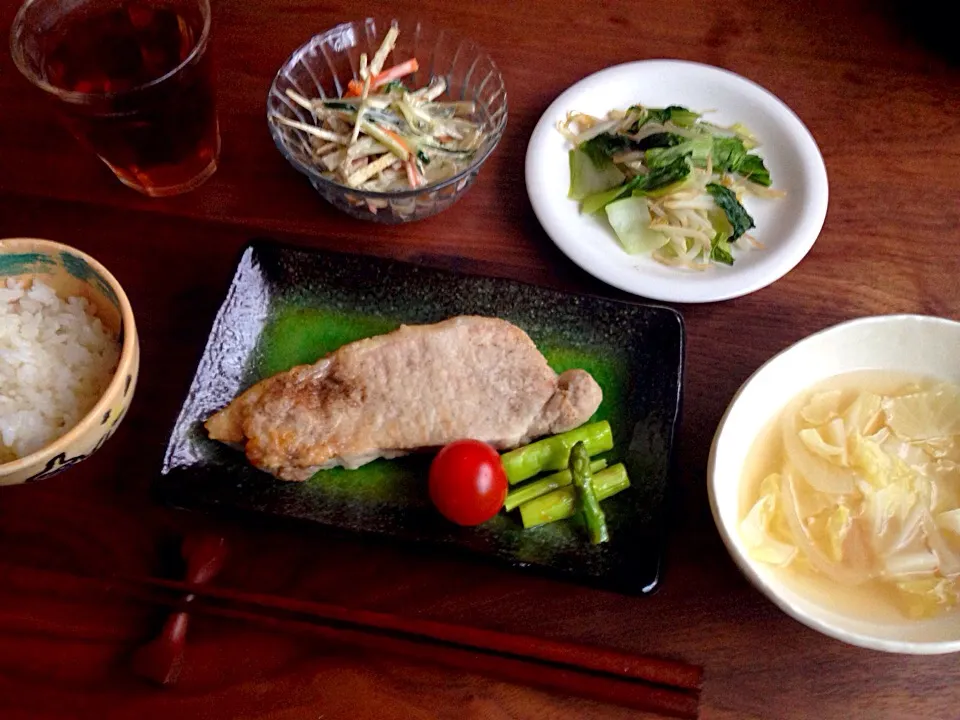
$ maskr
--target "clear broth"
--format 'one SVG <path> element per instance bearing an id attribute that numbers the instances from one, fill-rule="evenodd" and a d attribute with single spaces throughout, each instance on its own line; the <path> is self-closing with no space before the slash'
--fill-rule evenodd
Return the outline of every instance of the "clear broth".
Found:
<path id="1" fill-rule="evenodd" d="M 785 568 L 768 567 L 793 591 L 820 605 L 844 615 L 890 623 L 917 622 L 903 613 L 899 590 L 879 580 L 873 580 L 855 587 L 841 585 L 820 574 L 792 565 Z M 917 387 L 924 390 L 944 381 L 939 379 L 907 372 L 876 370 L 865 370 L 838 375 L 808 388 L 795 397 L 809 397 L 816 393 L 837 390 L 841 391 L 841 405 L 851 402 L 858 393 L 867 391 L 882 395 L 900 394 L 908 387 Z M 765 477 L 781 470 L 785 457 L 780 432 L 785 407 L 762 430 L 752 445 L 748 454 L 740 489 L 738 518 L 741 522 L 757 500 L 760 484 Z"/>

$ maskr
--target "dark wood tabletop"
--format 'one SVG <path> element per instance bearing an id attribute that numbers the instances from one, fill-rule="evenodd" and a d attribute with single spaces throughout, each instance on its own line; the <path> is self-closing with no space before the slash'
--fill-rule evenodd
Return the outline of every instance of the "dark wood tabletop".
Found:
<path id="1" fill-rule="evenodd" d="M 217 585 L 595 644 L 703 665 L 703 718 L 947 718 L 960 716 L 960 670 L 955 657 L 908 657 L 861 650 L 823 636 L 787 617 L 741 577 L 722 544 L 708 507 L 705 474 L 709 441 L 736 388 L 766 359 L 811 332 L 853 317 L 915 311 L 960 319 L 960 80 L 955 41 L 933 3 L 850 0 L 791 2 L 482 2 L 315 3 L 304 0 L 214 0 L 214 34 L 223 147 L 221 167 L 207 184 L 178 198 L 148 199 L 126 188 L 71 138 L 4 53 L 0 53 L 0 237 L 43 237 L 71 244 L 100 259 L 120 280 L 134 305 L 144 355 L 134 406 L 115 437 L 95 457 L 49 480 L 0 490 L 0 561 L 28 568 L 14 576 L 0 573 L 0 717 L 9 718 L 509 718 L 628 718 L 638 714 L 407 660 L 222 620 L 197 618 L 190 629 L 186 664 L 176 688 L 155 689 L 130 673 L 129 655 L 163 620 L 158 608 L 116 598 L 111 603 L 71 590 L 67 575 L 158 574 L 171 539 L 191 527 L 218 527 L 234 551 Z M 784 100 L 808 126 L 823 152 L 830 180 L 830 206 L 820 239 L 799 266 L 778 282 L 747 297 L 714 304 L 681 306 L 687 333 L 685 391 L 668 516 L 668 545 L 660 590 L 651 597 L 626 597 L 411 547 L 324 533 L 302 525 L 232 522 L 176 513 L 154 504 L 148 490 L 240 248 L 251 238 L 270 236 L 308 247 L 346 250 L 626 299 L 579 270 L 556 249 L 533 216 L 522 178 L 527 139 L 541 113 L 561 91 L 591 72 L 626 61 L 663 56 L 722 66 L 756 81 Z M 277 152 L 266 129 L 264 103 L 272 77 L 287 55 L 315 32 L 371 11 L 410 11 L 468 34 L 492 53 L 506 78 L 510 105 L 507 132 L 465 199 L 439 216 L 412 224 L 383 227 L 354 220 L 329 207 Z M 0 27 L 9 28 L 18 0 L 2 0 Z"/>

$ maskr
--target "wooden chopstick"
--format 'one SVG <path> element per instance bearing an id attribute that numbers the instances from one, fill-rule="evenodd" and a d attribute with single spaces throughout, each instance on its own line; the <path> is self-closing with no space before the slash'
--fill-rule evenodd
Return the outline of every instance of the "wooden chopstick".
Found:
<path id="1" fill-rule="evenodd" d="M 349 628 L 331 626 L 309 621 L 292 619 L 227 607 L 220 607 L 203 602 L 194 606 L 192 602 L 190 612 L 249 622 L 285 632 L 290 632 L 368 649 L 400 655 L 449 668 L 454 667 L 467 672 L 475 673 L 564 695 L 575 696 L 673 717 L 693 719 L 699 717 L 699 697 L 696 691 L 672 689 L 606 675 L 489 652 L 482 652 L 451 644 L 418 641 L 408 638 Z"/>
<path id="2" fill-rule="evenodd" d="M 639 656 L 608 649 L 396 615 L 341 606 L 314 601 L 301 600 L 162 579 L 125 577 L 125 580 L 173 592 L 190 594 L 207 599 L 236 603 L 259 609 L 267 609 L 307 616 L 327 622 L 341 623 L 363 628 L 392 632 L 428 641 L 449 643 L 474 649 L 537 660 L 683 690 L 699 690 L 702 680 L 702 668 L 675 661 Z"/>
<path id="3" fill-rule="evenodd" d="M 386 614 L 321 603 L 146 577 L 90 577 L 54 571 L 39 571 L 0 562 L 0 578 L 12 587 L 52 591 L 76 599 L 78 588 L 87 587 L 117 598 L 118 593 L 146 602 L 171 607 L 178 611 L 243 621 L 280 631 L 297 633 L 382 652 L 388 652 L 566 695 L 577 696 L 685 719 L 698 717 L 700 669 L 674 661 L 635 657 L 621 652 Z"/>

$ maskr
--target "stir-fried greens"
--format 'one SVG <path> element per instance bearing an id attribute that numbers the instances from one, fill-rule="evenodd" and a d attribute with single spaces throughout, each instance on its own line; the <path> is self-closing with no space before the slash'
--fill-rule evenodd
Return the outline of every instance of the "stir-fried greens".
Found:
<path id="1" fill-rule="evenodd" d="M 849 400 L 840 390 L 817 392 L 788 408 L 781 423 L 784 464 L 762 481 L 754 503 L 740 525 L 740 534 L 752 557 L 765 563 L 804 569 L 846 586 L 878 581 L 895 592 L 904 613 L 912 617 L 927 617 L 960 602 L 960 388 L 945 384 L 926 388 L 910 387 L 888 396 L 862 391 Z"/>
<path id="2" fill-rule="evenodd" d="M 669 265 L 703 269 L 715 262 L 730 265 L 734 263 L 733 248 L 744 249 L 743 240 L 755 247 L 763 247 L 748 232 L 756 226 L 741 202 L 747 193 L 769 198 L 782 197 L 784 193 L 771 188 L 771 177 L 761 157 L 752 151 L 759 145 L 757 139 L 741 124 L 723 127 L 704 121 L 701 115 L 678 105 L 660 109 L 636 105 L 624 110 L 612 110 L 605 119 L 573 111 L 557 128 L 574 146 L 569 153 L 571 183 L 568 197 L 580 201 L 582 213 L 595 213 L 603 208 L 623 248 L 630 254 L 651 253 L 656 260 Z"/>
<path id="3" fill-rule="evenodd" d="M 443 101 L 439 99 L 448 89 L 443 77 L 434 77 L 428 85 L 415 90 L 409 90 L 401 80 L 419 71 L 416 57 L 383 70 L 384 62 L 395 46 L 399 32 L 395 24 L 387 33 L 379 49 L 369 63 L 366 54 L 360 56 L 359 80 L 352 80 L 344 96 L 333 99 L 309 99 L 290 89 L 285 92 L 289 99 L 310 112 L 313 124 L 273 114 L 273 121 L 306 133 L 311 141 L 303 147 L 324 177 L 350 187 L 374 192 L 396 192 L 419 188 L 451 178 L 468 166 L 484 139 L 484 124 L 475 121 L 476 107 L 473 101 Z"/>

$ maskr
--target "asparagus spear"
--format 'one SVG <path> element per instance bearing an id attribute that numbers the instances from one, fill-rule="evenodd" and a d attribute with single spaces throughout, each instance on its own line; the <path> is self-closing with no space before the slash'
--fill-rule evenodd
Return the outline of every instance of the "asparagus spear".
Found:
<path id="1" fill-rule="evenodd" d="M 524 529 L 569 518 L 577 512 L 577 492 L 573 486 L 565 486 L 523 504 L 519 507 Z M 629 487 L 630 483 L 625 467 L 618 463 L 593 475 L 592 486 L 598 502 L 604 500 Z"/>
<path id="2" fill-rule="evenodd" d="M 581 441 L 585 444 L 588 455 L 595 455 L 612 449 L 613 445 L 612 431 L 608 422 L 604 421 L 583 426 L 568 432 L 550 437 L 506 453 L 500 457 L 510 485 L 514 484 L 548 470 L 555 471 L 567 468 L 569 462 L 570 450 L 576 442 Z"/>
<path id="3" fill-rule="evenodd" d="M 577 489 L 578 504 L 583 513 L 592 543 L 596 545 L 608 541 L 609 537 L 604 514 L 593 488 L 590 467 L 590 457 L 583 441 L 578 441 L 570 451 L 570 469 L 572 476 L 573 486 Z"/>
<path id="4" fill-rule="evenodd" d="M 523 504 L 562 487 L 572 485 L 572 476 L 569 469 L 565 469 L 540 479 L 526 484 L 508 493 L 504 505 L 504 509 L 509 512 Z M 593 460 L 590 465 L 591 473 L 596 473 L 608 466 L 605 459 Z"/>

